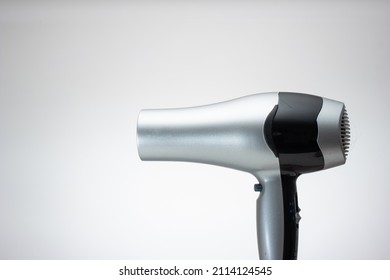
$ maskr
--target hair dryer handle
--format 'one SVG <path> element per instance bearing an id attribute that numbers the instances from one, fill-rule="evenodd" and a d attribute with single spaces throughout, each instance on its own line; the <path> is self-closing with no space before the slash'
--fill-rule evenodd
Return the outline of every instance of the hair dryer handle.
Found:
<path id="1" fill-rule="evenodd" d="M 283 202 L 284 210 L 284 242 L 283 259 L 292 260 L 297 260 L 298 237 L 299 227 L 299 222 L 301 218 L 299 214 L 300 210 L 298 206 L 298 201 L 296 184 L 297 176 L 282 175 Z"/>
<path id="2" fill-rule="evenodd" d="M 278 174 L 269 178 L 261 180 L 260 189 L 260 194 L 257 200 L 257 232 L 258 246 L 260 259 L 276 260 L 279 259 L 297 259 L 298 231 L 298 223 L 300 219 L 296 188 L 296 176 L 280 175 Z"/>

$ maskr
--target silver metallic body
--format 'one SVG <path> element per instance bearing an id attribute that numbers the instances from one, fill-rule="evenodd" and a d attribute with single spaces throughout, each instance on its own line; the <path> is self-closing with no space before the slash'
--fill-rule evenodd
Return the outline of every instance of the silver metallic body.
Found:
<path id="1" fill-rule="evenodd" d="M 259 181 L 263 188 L 257 201 L 257 223 L 259 252 L 261 259 L 282 259 L 283 255 L 284 223 L 282 191 L 278 159 L 269 148 L 264 137 L 264 123 L 268 115 L 278 102 L 278 92 L 252 95 L 220 103 L 196 107 L 175 109 L 142 110 L 138 118 L 137 135 L 138 150 L 140 158 L 144 160 L 173 161 L 183 161 L 196 162 L 217 165 L 245 171 L 254 175 Z"/>
<path id="2" fill-rule="evenodd" d="M 278 93 L 269 93 L 249 96 L 214 104 L 189 108 L 171 109 L 143 110 L 139 114 L 137 130 L 138 151 L 141 160 L 166 161 L 184 161 L 204 163 L 222 166 L 244 171 L 254 174 L 262 170 L 273 170 L 280 167 L 278 161 L 266 143 L 263 133 L 263 125 L 268 114 L 278 102 Z"/>
<path id="3" fill-rule="evenodd" d="M 346 159 L 342 144 L 340 126 L 344 105 L 342 102 L 337 101 L 325 98 L 323 98 L 323 104 L 320 112 L 317 118 L 318 134 L 317 142 L 322 152 L 324 160 L 324 169 L 334 167 L 345 163 Z"/>

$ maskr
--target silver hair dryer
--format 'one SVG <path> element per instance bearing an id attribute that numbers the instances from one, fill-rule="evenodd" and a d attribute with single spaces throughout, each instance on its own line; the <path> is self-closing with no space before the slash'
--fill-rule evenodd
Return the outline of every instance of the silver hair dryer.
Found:
<path id="1" fill-rule="evenodd" d="M 227 167 L 248 172 L 254 175 L 259 183 L 255 185 L 255 190 L 260 192 L 257 202 L 257 234 L 260 259 L 297 259 L 299 211 L 296 188 L 296 180 L 299 175 L 341 165 L 345 163 L 349 145 L 349 122 L 344 103 L 312 95 L 286 92 L 278 92 L 252 95 L 220 103 L 190 108 L 170 109 L 142 110 L 139 115 L 137 129 L 138 154 L 142 160 L 165 161 L 182 161 L 204 163 Z"/>

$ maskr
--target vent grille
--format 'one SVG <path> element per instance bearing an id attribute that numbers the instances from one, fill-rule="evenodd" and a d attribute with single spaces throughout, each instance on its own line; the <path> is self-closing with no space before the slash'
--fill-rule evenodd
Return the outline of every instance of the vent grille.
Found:
<path id="1" fill-rule="evenodd" d="M 349 151 L 350 141 L 350 124 L 347 112 L 345 107 L 344 106 L 340 125 L 341 133 L 341 141 L 343 148 L 344 152 L 344 156 L 347 157 Z"/>

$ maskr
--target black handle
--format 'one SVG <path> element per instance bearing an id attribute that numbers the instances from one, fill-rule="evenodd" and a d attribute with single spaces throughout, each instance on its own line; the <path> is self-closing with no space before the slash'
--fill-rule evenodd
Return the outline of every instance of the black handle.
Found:
<path id="1" fill-rule="evenodd" d="M 299 223 L 300 218 L 299 214 L 300 210 L 298 206 L 298 202 L 296 184 L 297 176 L 285 175 L 282 174 L 281 178 L 282 180 L 283 199 L 284 217 L 284 238 L 283 255 L 283 259 L 288 260 L 297 260 L 298 237 Z"/>

